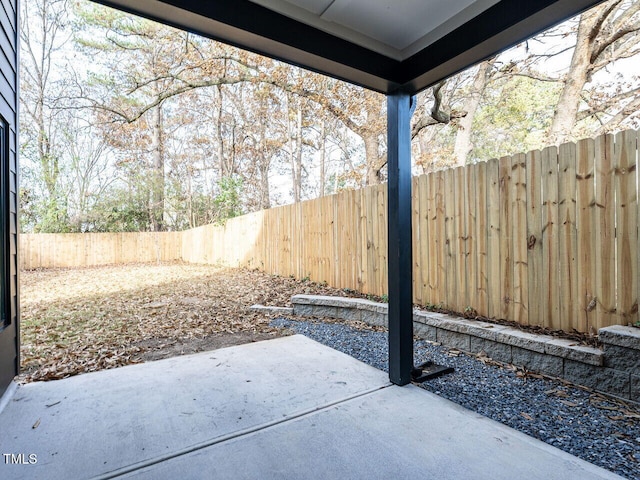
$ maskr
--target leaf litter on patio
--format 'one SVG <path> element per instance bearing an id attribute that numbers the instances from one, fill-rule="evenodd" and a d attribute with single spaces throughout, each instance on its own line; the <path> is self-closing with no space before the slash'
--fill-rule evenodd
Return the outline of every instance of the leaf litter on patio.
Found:
<path id="1" fill-rule="evenodd" d="M 270 315 L 248 311 L 252 304 L 281 306 L 290 304 L 291 295 L 298 294 L 345 295 L 344 291 L 309 282 L 301 282 L 256 271 L 179 263 L 95 267 L 80 269 L 54 269 L 21 272 L 21 356 L 23 381 L 51 380 L 183 353 L 187 353 L 283 335 L 281 331 L 269 326 Z"/>

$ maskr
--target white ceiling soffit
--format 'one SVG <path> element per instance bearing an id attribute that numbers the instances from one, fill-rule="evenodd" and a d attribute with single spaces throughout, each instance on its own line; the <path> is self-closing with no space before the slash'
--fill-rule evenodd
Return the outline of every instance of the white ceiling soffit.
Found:
<path id="1" fill-rule="evenodd" d="M 497 0 L 256 0 L 250 1 L 286 16 L 391 58 L 398 61 L 405 60 L 500 1 Z"/>

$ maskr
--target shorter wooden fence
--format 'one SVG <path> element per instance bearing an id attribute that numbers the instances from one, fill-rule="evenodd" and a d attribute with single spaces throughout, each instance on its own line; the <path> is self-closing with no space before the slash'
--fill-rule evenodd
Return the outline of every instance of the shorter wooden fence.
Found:
<path id="1" fill-rule="evenodd" d="M 173 261 L 181 258 L 181 249 L 182 232 L 132 232 L 130 233 L 96 233 L 74 234 L 20 234 L 20 268 L 27 269 L 65 267 L 86 267 L 112 264 L 141 263 L 164 261 Z"/>

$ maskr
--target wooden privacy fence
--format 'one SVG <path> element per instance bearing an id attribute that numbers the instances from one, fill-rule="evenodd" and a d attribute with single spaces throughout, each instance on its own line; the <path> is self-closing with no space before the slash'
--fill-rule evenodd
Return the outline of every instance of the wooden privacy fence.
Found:
<path id="1" fill-rule="evenodd" d="M 95 233 L 73 234 L 20 234 L 20 267 L 26 269 L 61 267 L 85 267 L 103 265 L 143 262 L 172 261 L 180 258 L 182 232 L 134 232 L 130 233 Z"/>
<path id="2" fill-rule="evenodd" d="M 231 219 L 222 227 L 208 225 L 184 232 L 183 243 L 183 261 L 212 263 L 261 269 L 269 273 L 310 279 L 317 282 L 326 282 L 334 287 L 356 289 L 369 293 L 386 293 L 386 185 L 380 185 L 360 190 L 344 192 L 310 201 L 275 208 Z"/>
<path id="3" fill-rule="evenodd" d="M 560 329 L 587 332 L 609 325 L 638 322 L 638 216 L 638 131 L 628 131 L 544 149 L 413 178 L 413 225 L 414 297 L 415 303 L 437 305 L 459 312 L 473 310 L 483 316 Z M 381 185 L 264 211 L 230 220 L 225 227 L 208 226 L 186 232 L 183 238 L 183 260 L 259 268 L 272 274 L 289 275 L 379 295 L 387 293 L 386 185 Z"/>
<path id="4" fill-rule="evenodd" d="M 461 312 L 475 310 L 479 315 L 569 331 L 575 329 L 584 332 L 614 324 L 625 324 L 638 322 L 638 217 L 638 132 L 629 131 L 489 161 L 413 178 L 413 222 L 414 302 L 435 305 Z M 22 235 L 22 267 L 43 266 L 35 260 L 58 255 L 71 260 L 80 255 L 77 265 L 88 265 L 91 257 L 106 258 L 114 252 L 113 262 L 182 259 L 189 262 L 258 268 L 272 274 L 304 278 L 378 295 L 387 293 L 386 184 L 250 214 L 229 220 L 225 226 L 206 226 L 164 237 L 157 234 L 106 234 L 152 236 L 138 245 L 105 247 L 97 241 L 48 238 L 46 246 L 27 235 Z M 31 242 L 40 244 L 40 253 L 31 253 Z M 55 248 L 58 254 L 43 254 L 46 248 Z M 164 248 L 156 246 L 162 237 Z"/>
<path id="5" fill-rule="evenodd" d="M 470 307 L 484 316 L 514 320 L 522 324 L 542 325 L 567 331 L 574 329 L 585 332 L 608 325 L 638 322 L 638 182 L 637 178 L 638 132 L 628 131 L 545 149 L 493 160 L 463 168 L 442 171 L 415 179 L 414 217 L 414 296 L 417 302 L 439 304 L 460 312 Z"/>

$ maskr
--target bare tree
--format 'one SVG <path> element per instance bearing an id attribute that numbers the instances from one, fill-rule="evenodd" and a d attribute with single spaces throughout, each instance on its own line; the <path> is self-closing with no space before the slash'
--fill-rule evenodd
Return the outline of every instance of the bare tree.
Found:
<path id="1" fill-rule="evenodd" d="M 626 118 L 637 113 L 640 102 L 640 88 L 636 85 L 629 85 L 606 95 L 585 95 L 585 90 L 596 74 L 616 61 L 634 56 L 640 52 L 640 2 L 628 0 L 610 0 L 580 15 L 575 35 L 575 44 L 569 68 L 566 73 L 560 80 L 563 85 L 549 132 L 549 143 L 557 144 L 571 139 L 577 121 L 589 118 L 596 118 L 604 130 L 615 128 Z M 581 103 L 586 104 L 581 110 Z"/>
<path id="2" fill-rule="evenodd" d="M 489 81 L 493 65 L 493 59 L 479 63 L 468 92 L 462 104 L 461 110 L 466 113 L 458 121 L 453 154 L 455 166 L 462 166 L 466 164 L 468 156 L 473 147 L 472 140 L 472 128 L 475 115 L 480 105 L 484 91 Z"/>
<path id="3" fill-rule="evenodd" d="M 66 15 L 67 0 L 35 0 L 21 3 L 22 9 L 20 21 L 21 59 L 21 83 L 20 96 L 23 118 L 22 134 L 23 140 L 23 154 L 36 162 L 50 201 L 55 201 L 60 173 L 60 153 L 57 143 L 57 116 L 60 111 L 58 100 L 62 95 L 62 84 L 54 72 L 55 55 L 69 39 L 68 33 L 64 31 Z"/>

